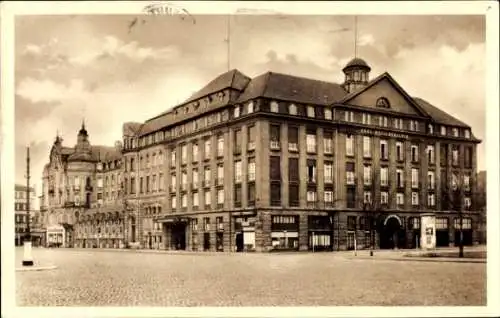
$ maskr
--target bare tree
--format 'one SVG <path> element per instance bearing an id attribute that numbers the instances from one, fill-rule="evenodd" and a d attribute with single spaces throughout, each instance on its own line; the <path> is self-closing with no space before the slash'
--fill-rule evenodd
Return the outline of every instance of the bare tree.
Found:
<path id="1" fill-rule="evenodd" d="M 376 221 L 381 212 L 382 208 L 381 203 L 381 199 L 377 196 L 376 187 L 377 183 L 380 189 L 380 168 L 377 169 L 372 166 L 371 169 L 370 180 L 365 180 L 365 176 L 362 181 L 363 191 L 363 195 L 358 201 L 366 218 L 365 220 L 369 222 L 370 244 L 370 256 L 373 256 L 374 252 L 375 244 Z"/>

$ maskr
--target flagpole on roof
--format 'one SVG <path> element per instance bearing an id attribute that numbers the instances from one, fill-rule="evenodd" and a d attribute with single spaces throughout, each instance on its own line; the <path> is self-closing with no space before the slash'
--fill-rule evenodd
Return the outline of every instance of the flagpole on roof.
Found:
<path id="1" fill-rule="evenodd" d="M 358 38 L 357 31 L 357 15 L 355 15 L 354 18 L 354 56 L 356 59 L 357 55 L 357 36 Z"/>

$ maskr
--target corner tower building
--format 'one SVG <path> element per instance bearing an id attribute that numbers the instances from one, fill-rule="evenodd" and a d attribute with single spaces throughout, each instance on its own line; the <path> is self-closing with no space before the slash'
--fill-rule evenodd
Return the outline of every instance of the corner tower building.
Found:
<path id="1" fill-rule="evenodd" d="M 335 250 L 353 249 L 356 241 L 358 248 L 414 248 L 418 242 L 421 213 L 436 214 L 437 246 L 453 246 L 458 240 L 459 211 L 463 212 L 464 243 L 472 244 L 478 240 L 477 212 L 474 208 L 476 181 L 476 146 L 481 141 L 474 137 L 469 126 L 422 99 L 410 96 L 388 72 L 370 79 L 370 65 L 356 57 L 344 67 L 345 81 L 340 84 L 270 72 L 251 78 L 235 69 L 220 75 L 180 105 L 143 123 L 124 123 L 123 128 L 123 144 L 118 171 L 122 174 L 120 216 L 123 226 L 123 243 L 140 247 L 208 251 Z"/>

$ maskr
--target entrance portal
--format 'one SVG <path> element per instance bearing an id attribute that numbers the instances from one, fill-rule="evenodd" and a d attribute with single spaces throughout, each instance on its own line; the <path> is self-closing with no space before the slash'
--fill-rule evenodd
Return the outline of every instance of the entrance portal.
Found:
<path id="1" fill-rule="evenodd" d="M 173 225 L 172 223 L 171 234 L 171 247 L 176 250 L 185 250 L 186 248 L 186 224 L 184 223 L 174 223 Z"/>
<path id="2" fill-rule="evenodd" d="M 386 249 L 403 248 L 405 245 L 405 233 L 403 229 L 402 230 L 402 225 L 400 219 L 396 215 L 392 215 L 387 217 L 382 228 L 380 239 L 380 249 Z"/>
<path id="3" fill-rule="evenodd" d="M 242 252 L 244 249 L 244 245 L 243 234 L 244 233 L 240 232 L 236 234 L 236 252 Z"/>

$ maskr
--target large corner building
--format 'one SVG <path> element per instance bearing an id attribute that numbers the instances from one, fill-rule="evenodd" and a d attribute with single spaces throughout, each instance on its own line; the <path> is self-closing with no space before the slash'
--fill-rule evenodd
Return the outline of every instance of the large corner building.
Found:
<path id="1" fill-rule="evenodd" d="M 220 75 L 183 103 L 143 123 L 124 123 L 122 144 L 112 148 L 91 146 L 84 126 L 79 133 L 75 148 L 63 148 L 61 138 L 56 138 L 44 176 L 44 209 L 48 211 L 50 227 L 61 230 L 65 246 L 98 247 L 116 247 L 133 246 L 148 248 L 220 251 L 323 250 L 343 250 L 357 248 L 414 248 L 418 244 L 421 215 L 428 212 L 436 215 L 437 246 L 448 246 L 458 243 L 461 215 L 465 245 L 478 241 L 477 212 L 474 208 L 476 181 L 476 146 L 481 141 L 474 137 L 469 126 L 422 99 L 411 97 L 387 72 L 370 80 L 370 67 L 361 59 L 355 58 L 344 67 L 345 81 L 339 84 L 269 72 L 251 79 L 235 69 Z"/>

